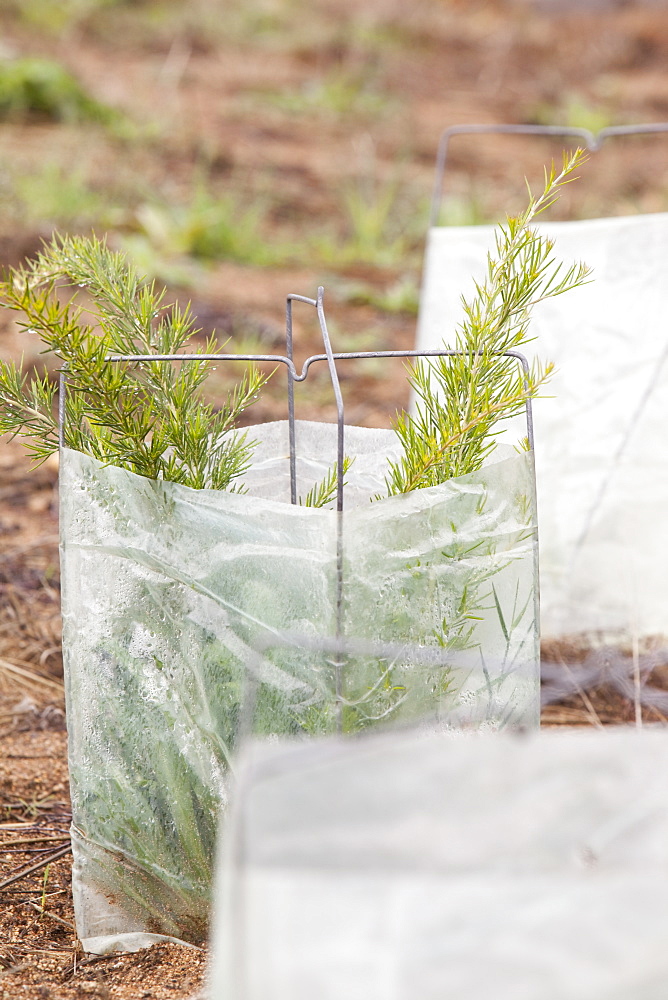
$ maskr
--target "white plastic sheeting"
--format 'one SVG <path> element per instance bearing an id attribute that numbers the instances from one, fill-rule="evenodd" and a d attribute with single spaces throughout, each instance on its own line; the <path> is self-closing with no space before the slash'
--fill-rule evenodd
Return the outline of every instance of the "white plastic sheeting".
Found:
<path id="1" fill-rule="evenodd" d="M 609 730 L 603 731 L 547 731 L 533 735 L 487 734 L 425 736 L 406 733 L 346 742 L 326 741 L 299 747 L 256 746 L 246 755 L 224 839 L 219 879 L 210 1000 L 548 1000 L 664 1000 L 668 986 L 668 735 L 662 731 Z"/>
<path id="2" fill-rule="evenodd" d="M 347 428 L 346 451 L 353 459 L 342 520 L 335 511 L 290 505 L 286 423 L 253 428 L 252 436 L 261 442 L 245 482 L 253 495 L 191 489 L 177 484 L 153 481 L 66 449 L 61 456 L 63 632 L 73 818 L 73 886 L 78 933 L 87 952 L 139 947 L 162 935 L 198 943 L 205 938 L 219 808 L 224 805 L 241 721 L 252 733 L 306 736 L 427 720 L 440 726 L 537 726 L 539 713 L 534 474 L 531 454 L 517 454 L 440 486 L 370 503 L 369 498 L 382 489 L 388 454 L 396 444 L 393 432 Z M 333 426 L 299 423 L 297 429 L 301 496 L 328 471 L 336 451 Z M 342 633 L 351 639 L 392 645 L 386 649 L 331 655 L 339 605 Z M 434 651 L 441 659 L 423 659 L 425 649 Z"/>
<path id="3" fill-rule="evenodd" d="M 555 240 L 554 258 L 570 262 L 582 260 L 593 268 L 593 283 L 537 305 L 527 354 L 555 362 L 558 371 L 535 406 L 542 633 L 546 638 L 585 632 L 632 636 L 668 635 L 668 437 L 665 432 L 668 400 L 668 213 L 641 216 L 543 224 L 535 228 Z M 484 277 L 487 252 L 493 249 L 493 226 L 436 228 L 429 232 L 416 346 L 425 349 L 451 344 L 454 329 L 463 316 L 460 298 L 473 296 L 473 280 Z"/>

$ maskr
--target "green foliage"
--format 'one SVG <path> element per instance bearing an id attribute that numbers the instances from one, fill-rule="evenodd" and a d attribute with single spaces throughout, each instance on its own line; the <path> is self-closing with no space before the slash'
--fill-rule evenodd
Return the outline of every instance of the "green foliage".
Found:
<path id="1" fill-rule="evenodd" d="M 463 352 L 460 356 L 419 361 L 410 366 L 410 382 L 418 397 L 415 416 L 399 413 L 394 425 L 404 450 L 402 458 L 391 466 L 386 486 L 390 495 L 430 486 L 478 470 L 495 445 L 494 433 L 499 423 L 523 411 L 527 396 L 534 396 L 552 372 L 551 366 L 534 365 L 527 380 L 515 359 L 502 356 L 502 352 L 519 349 L 528 339 L 531 311 L 537 303 L 585 283 L 590 271 L 583 265 L 575 265 L 565 270 L 551 258 L 553 243 L 532 230 L 530 223 L 557 199 L 560 190 L 585 157 L 579 149 L 569 157 L 565 155 L 561 172 L 546 171 L 544 192 L 536 199 L 531 194 L 526 212 L 499 227 L 496 239 L 496 256 L 488 255 L 487 274 L 471 302 L 463 301 L 465 316 L 451 348 Z"/>
<path id="2" fill-rule="evenodd" d="M 426 219 L 426 208 L 416 204 L 409 191 L 396 179 L 380 181 L 374 176 L 366 176 L 343 186 L 340 193 L 341 215 L 344 230 L 340 236 L 320 237 L 314 241 L 314 249 L 324 262 L 330 265 L 344 266 L 359 263 L 382 267 L 406 266 L 417 249 L 423 236 Z"/>
<path id="3" fill-rule="evenodd" d="M 187 4 L 178 0 L 89 0 L 100 5 L 100 14 L 87 18 L 87 28 L 98 36 L 123 24 L 133 32 L 133 41 L 154 51 L 179 40 L 199 51 L 216 51 L 222 45 L 237 49 L 241 47 L 271 47 L 283 43 L 295 20 L 302 24 L 304 20 L 300 11 L 293 15 L 292 9 L 300 0 L 254 0 L 250 3 L 230 2 L 226 0 L 188 0 Z M 112 9 L 111 16 L 104 16 L 109 7 L 122 7 L 121 15 Z"/>
<path id="4" fill-rule="evenodd" d="M 341 289 L 340 296 L 345 302 L 356 305 L 369 305 L 383 312 L 394 314 L 400 314 L 417 315 L 419 304 L 419 289 L 415 277 L 411 275 L 404 275 L 381 291 L 369 283 L 352 283 Z"/>
<path id="5" fill-rule="evenodd" d="M 126 233 L 119 238 L 120 249 L 138 270 L 149 279 L 171 287 L 177 287 L 181 289 L 190 289 L 197 288 L 203 278 L 203 270 L 194 259 L 170 253 L 155 244 L 144 233 Z"/>
<path id="6" fill-rule="evenodd" d="M 47 349 L 55 352 L 67 366 L 66 446 L 149 478 L 175 481 L 195 488 L 234 489 L 234 482 L 248 466 L 252 447 L 245 435 L 232 431 L 236 420 L 255 397 L 264 379 L 254 370 L 247 373 L 229 394 L 225 403 L 218 411 L 201 399 L 201 389 L 210 365 L 202 360 L 180 365 L 164 362 L 109 363 L 108 357 L 115 354 L 169 354 L 181 352 L 194 333 L 194 320 L 188 309 L 165 305 L 164 294 L 142 280 L 135 269 L 98 239 L 56 237 L 30 265 L 11 271 L 0 287 L 1 303 L 22 314 L 21 326 L 40 335 Z M 55 386 L 45 377 L 28 377 L 11 364 L 0 363 L 0 433 L 20 434 L 28 438 L 28 448 L 37 462 L 46 459 L 58 446 L 57 422 L 54 413 Z M 84 320 L 84 308 L 76 303 L 81 287 L 89 294 L 98 330 Z M 69 299 L 58 293 L 62 281 L 74 292 Z M 205 345 L 205 354 L 218 350 L 213 337 Z"/>
<path id="7" fill-rule="evenodd" d="M 119 223 L 120 210 L 114 206 L 111 195 L 93 189 L 88 182 L 82 169 L 67 169 L 52 162 L 47 162 L 35 171 L 18 173 L 11 179 L 15 194 L 21 205 L 23 215 L 35 222 L 44 223 L 55 226 L 95 224 L 101 226 Z"/>
<path id="8" fill-rule="evenodd" d="M 108 7 L 127 3 L 127 0 L 5 0 L 2 6 L 11 9 L 25 24 L 53 34 L 59 34 L 81 24 L 98 11 Z"/>
<path id="9" fill-rule="evenodd" d="M 214 196 L 200 182 L 189 204 L 178 205 L 156 202 L 144 204 L 136 213 L 137 234 L 133 236 L 131 246 L 137 251 L 145 246 L 152 249 L 160 259 L 173 264 L 189 257 L 205 261 L 226 260 L 257 266 L 271 265 L 278 262 L 280 254 L 270 246 L 265 235 L 267 210 L 261 200 L 247 206 L 232 193 L 220 198 Z"/>
<path id="10" fill-rule="evenodd" d="M 42 882 L 42 891 L 40 909 L 40 915 L 44 916 L 46 909 L 47 886 L 50 872 L 50 865 L 47 865 L 44 870 Z"/>
<path id="11" fill-rule="evenodd" d="M 308 492 L 303 502 L 304 506 L 317 508 L 321 508 L 325 507 L 332 502 L 336 495 L 338 474 L 338 462 L 335 462 L 333 466 L 319 484 L 315 484 Z M 344 455 L 343 466 L 344 477 L 351 466 L 353 459 Z"/>
<path id="12" fill-rule="evenodd" d="M 89 96 L 76 79 L 60 64 L 52 60 L 36 57 L 25 57 L 0 61 L 0 119 L 21 120 L 36 118 L 62 122 L 93 122 L 105 125 L 115 124 L 119 117 L 117 112 Z"/>
<path id="13" fill-rule="evenodd" d="M 474 186 L 468 194 L 451 194 L 444 197 L 440 206 L 438 222 L 439 226 L 458 226 L 481 225 L 486 224 L 493 220 L 491 211 L 487 201 Z"/>
<path id="14" fill-rule="evenodd" d="M 618 123 L 616 114 L 600 103 L 592 103 L 580 94 L 571 93 L 564 96 L 556 103 L 542 102 L 529 112 L 528 120 L 543 125 L 559 125 L 574 128 L 584 128 L 596 134 L 603 129 Z"/>
<path id="15" fill-rule="evenodd" d="M 349 116 L 377 116 L 388 111 L 391 103 L 387 96 L 380 92 L 368 78 L 368 74 L 346 71 L 339 69 L 318 79 L 307 81 L 298 91 L 264 94 L 263 96 L 271 104 L 287 112 L 302 114 L 311 112 L 338 117 Z"/>

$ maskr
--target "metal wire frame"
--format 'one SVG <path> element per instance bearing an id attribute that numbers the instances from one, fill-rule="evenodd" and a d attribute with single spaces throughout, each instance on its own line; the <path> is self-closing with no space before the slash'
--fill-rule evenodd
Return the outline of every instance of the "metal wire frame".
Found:
<path id="1" fill-rule="evenodd" d="M 590 152 L 597 152 L 607 139 L 624 136 L 668 133 L 668 122 L 633 125 L 611 126 L 604 128 L 595 134 L 590 129 L 562 126 L 549 126 L 522 124 L 474 124 L 458 125 L 447 128 L 442 134 L 439 143 L 436 160 L 436 171 L 430 211 L 429 227 L 437 226 L 441 207 L 445 170 L 449 145 L 452 138 L 459 135 L 481 135 L 502 134 L 565 137 L 578 138 Z"/>
<path id="2" fill-rule="evenodd" d="M 336 521 L 336 561 L 335 644 L 343 637 L 343 522 L 345 434 L 345 410 L 336 361 L 388 358 L 420 358 L 461 356 L 467 352 L 447 349 L 350 352 L 333 352 L 324 309 L 324 287 L 319 286 L 316 299 L 290 293 L 286 299 L 286 355 L 217 353 L 109 355 L 107 359 L 108 363 L 218 361 L 268 362 L 285 365 L 287 375 L 290 481 L 291 503 L 297 505 L 296 446 L 296 432 L 294 384 L 305 382 L 312 365 L 319 362 L 327 363 L 336 403 L 337 415 L 337 475 L 336 508 L 339 515 Z M 316 308 L 325 353 L 308 356 L 298 373 L 294 362 L 292 311 L 293 301 Z M 534 444 L 532 405 L 528 389 L 530 371 L 528 361 L 521 353 L 510 350 L 499 354 L 516 359 L 522 368 L 527 394 L 525 398 L 525 415 L 529 447 L 533 452 Z M 65 363 L 59 373 L 59 445 L 65 447 L 67 379 L 68 369 Z M 336 691 L 339 707 L 342 703 L 344 659 L 339 656 L 333 662 L 336 678 Z"/>
<path id="3" fill-rule="evenodd" d="M 361 352 L 333 352 L 324 309 L 324 286 L 319 286 L 316 299 L 290 293 L 286 298 L 286 355 L 221 353 L 140 354 L 110 355 L 106 360 L 111 363 L 217 361 L 269 362 L 284 365 L 287 373 L 290 481 L 291 504 L 297 504 L 296 447 L 296 431 L 294 385 L 305 381 L 312 365 L 319 362 L 327 363 L 335 398 L 337 414 L 337 476 L 336 509 L 343 512 L 344 499 L 345 410 L 336 363 L 337 361 L 370 359 L 452 357 L 468 353 L 452 349 L 367 351 Z M 294 363 L 292 311 L 292 302 L 304 303 L 316 309 L 325 353 L 312 355 L 306 358 L 299 373 Z M 59 376 L 59 445 L 65 447 L 67 378 L 68 366 L 64 363 Z M 534 450 L 533 414 L 531 397 L 528 393 L 524 403 L 529 449 Z M 510 350 L 500 353 L 504 356 L 515 358 L 522 368 L 527 388 L 530 371 L 526 357 L 517 351 Z"/>

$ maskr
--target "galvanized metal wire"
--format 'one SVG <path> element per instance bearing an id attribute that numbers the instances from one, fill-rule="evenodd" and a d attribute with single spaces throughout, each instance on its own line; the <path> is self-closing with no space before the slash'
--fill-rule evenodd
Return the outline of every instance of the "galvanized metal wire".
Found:
<path id="1" fill-rule="evenodd" d="M 316 299 L 291 293 L 286 297 L 286 354 L 228 353 L 128 354 L 110 355 L 107 359 L 108 363 L 165 362 L 266 362 L 284 365 L 287 373 L 287 401 L 289 432 L 290 491 L 292 504 L 297 504 L 296 447 L 296 426 L 294 384 L 305 382 L 312 366 L 323 361 L 327 364 L 335 400 L 337 416 L 337 474 L 336 511 L 343 512 L 344 502 L 345 409 L 336 362 L 347 360 L 360 360 L 428 358 L 462 356 L 468 352 L 448 349 L 418 350 L 389 350 L 346 352 L 334 352 L 327 326 L 324 305 L 324 286 L 319 286 Z M 292 308 L 293 301 L 315 307 L 325 352 L 307 357 L 298 372 L 294 362 Z M 528 392 L 529 364 L 525 356 L 516 351 L 509 350 L 499 354 L 517 360 L 523 371 L 527 393 L 525 401 L 525 413 L 529 450 L 534 448 L 532 401 Z M 65 446 L 67 380 L 68 370 L 66 364 L 60 370 L 59 415 L 59 439 L 61 448 Z M 471 352 L 472 357 L 481 352 Z"/>
<path id="2" fill-rule="evenodd" d="M 430 227 L 438 225 L 442 198 L 447 158 L 451 141 L 454 137 L 462 135 L 523 135 L 571 138 L 578 139 L 590 153 L 597 152 L 610 138 L 668 133 L 668 122 L 611 126 L 601 129 L 597 134 L 586 128 L 562 126 L 519 124 L 466 124 L 451 126 L 442 133 L 437 150 L 436 167 L 429 222 Z"/>
<path id="3" fill-rule="evenodd" d="M 449 349 L 429 350 L 404 350 L 345 352 L 334 352 L 328 330 L 324 307 L 324 287 L 319 286 L 316 298 L 290 293 L 286 300 L 286 354 L 239 354 L 229 353 L 137 354 L 111 355 L 106 359 L 110 363 L 163 362 L 187 363 L 195 361 L 238 362 L 268 362 L 284 365 L 287 373 L 287 400 L 289 431 L 290 496 L 292 504 L 298 504 L 296 464 L 297 458 L 294 384 L 305 382 L 312 366 L 326 361 L 334 394 L 337 414 L 337 427 L 336 554 L 335 635 L 332 640 L 335 652 L 343 634 L 344 553 L 343 548 L 344 471 L 345 441 L 345 409 L 337 367 L 338 361 L 401 358 L 455 357 L 467 353 Z M 307 357 L 299 372 L 295 366 L 294 355 L 292 310 L 295 302 L 315 307 L 325 352 Z M 526 388 L 525 409 L 528 443 L 532 451 L 534 446 L 533 422 L 531 400 L 528 390 L 529 364 L 523 355 L 515 351 L 506 351 L 502 355 L 516 359 L 523 370 Z M 67 365 L 60 371 L 59 412 L 59 438 L 61 447 L 65 447 L 67 379 Z M 340 716 L 343 701 L 343 672 L 346 658 L 336 654 L 332 662 L 335 672 L 337 702 Z M 342 728 L 339 716 L 338 729 Z"/>

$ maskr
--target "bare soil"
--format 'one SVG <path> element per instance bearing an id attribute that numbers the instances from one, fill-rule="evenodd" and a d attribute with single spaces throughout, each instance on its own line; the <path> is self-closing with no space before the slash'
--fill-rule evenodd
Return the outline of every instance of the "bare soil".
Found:
<path id="1" fill-rule="evenodd" d="M 347 298 L 346 284 L 358 282 L 381 293 L 406 274 L 419 276 L 419 252 L 439 133 L 447 125 L 476 122 L 564 122 L 578 100 L 580 121 L 595 109 L 607 125 L 668 119 L 668 8 L 640 3 L 560 10 L 565 4 L 417 0 L 411 4 L 374 0 L 360 9 L 354 0 L 317 0 L 268 42 L 237 29 L 208 31 L 180 16 L 133 19 L 133 4 L 111 9 L 98 25 L 83 23 L 60 36 L 29 27 L 0 4 L 3 45 L 20 53 L 49 55 L 63 60 L 98 98 L 130 111 L 141 123 L 158 122 L 151 139 L 129 143 L 43 121 L 0 124 L 0 166 L 49 160 L 71 170 L 82 161 L 100 185 L 132 179 L 177 199 L 190 189 L 203 161 L 220 186 L 236 185 L 258 199 L 271 192 L 268 237 L 299 242 L 330 230 L 343 247 L 349 236 L 336 192 L 371 172 L 378 184 L 397 175 L 415 199 L 416 250 L 406 262 L 324 265 L 307 254 L 277 268 L 222 261 L 200 272 L 194 289 L 170 288 L 175 298 L 191 298 L 204 332 L 216 327 L 238 344 L 240 328 L 272 352 L 281 344 L 285 294 L 312 294 L 324 283 L 335 345 L 346 347 L 412 347 L 416 320 L 410 311 L 389 312 Z M 17 877 L 67 844 L 69 813 L 60 638 L 57 536 L 57 462 L 33 471 L 18 442 L 2 440 L 0 449 L 0 997 L 189 997 L 200 989 L 206 956 L 196 949 L 165 945 L 132 955 L 98 959 L 82 954 L 73 925 L 68 854 L 27 875 Z M 641 650 L 633 677 L 615 670 L 609 650 L 546 649 L 546 725 L 664 724 L 668 715 L 668 668 L 651 649 Z M 668 137 L 618 140 L 594 156 L 558 210 L 562 216 L 666 210 Z M 492 218 L 522 206 L 524 174 L 536 179 L 559 145 L 480 137 L 453 143 L 445 199 L 476 198 Z M 384 427 L 408 398 L 403 370 L 378 366 L 342 372 L 348 421 Z M 370 80 L 370 92 L 383 98 L 381 111 L 292 111 L 275 100 L 276 94 L 299 94 L 335 75 Z M 0 263 L 16 264 L 52 231 L 50 220 L 0 219 Z M 0 356 L 39 365 L 38 348 L 6 315 L 0 316 Z M 334 403 L 323 379 L 299 402 L 301 416 L 331 419 Z M 284 389 L 275 381 L 249 418 L 258 421 L 284 416 Z M 299 353 L 304 356 L 320 349 L 312 316 L 298 316 Z M 257 2 L 238 7 L 239 17 L 279 6 Z M 110 240 L 131 228 L 126 216 Z"/>

